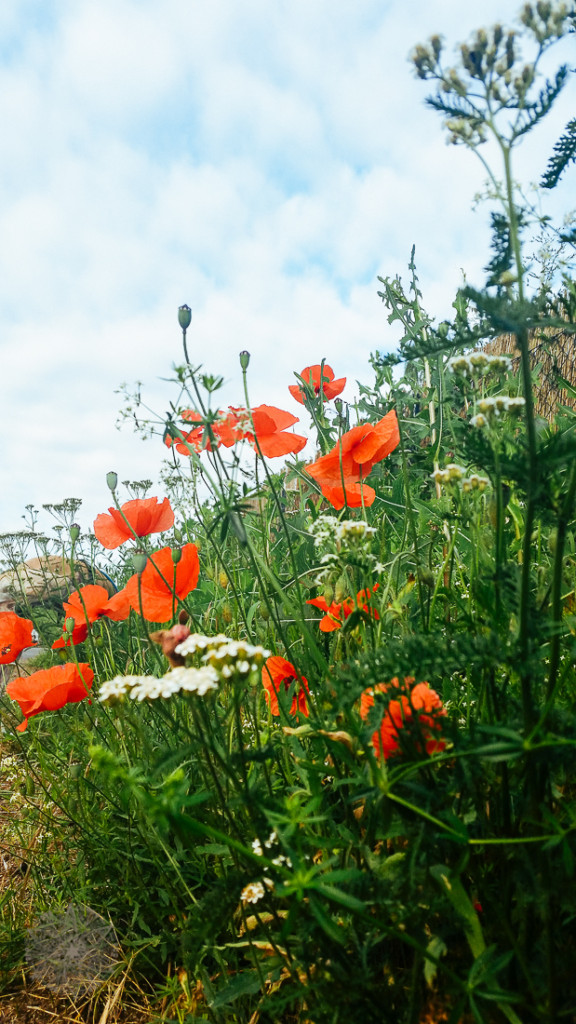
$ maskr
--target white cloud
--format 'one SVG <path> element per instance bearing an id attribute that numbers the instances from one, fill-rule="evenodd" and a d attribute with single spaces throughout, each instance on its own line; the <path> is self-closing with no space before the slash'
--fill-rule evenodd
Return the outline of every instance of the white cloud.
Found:
<path id="1" fill-rule="evenodd" d="M 447 315 L 462 268 L 476 281 L 487 258 L 486 212 L 470 213 L 470 201 L 484 175 L 468 153 L 445 146 L 438 117 L 423 107 L 427 84 L 415 80 L 405 58 L 411 47 L 437 29 L 456 41 L 478 25 L 515 15 L 517 2 L 488 0 L 463 7 L 458 0 L 382 4 L 380 0 L 243 0 L 163 0 L 58 0 L 48 9 L 38 0 L 5 0 L 0 9 L 0 99 L 3 111 L 3 159 L 0 169 L 0 429 L 3 436 L 1 530 L 17 526 L 22 507 L 74 494 L 86 497 L 85 523 L 108 503 L 104 474 L 115 467 L 121 478 L 155 477 L 161 450 L 114 428 L 119 399 L 113 392 L 121 381 L 143 380 L 152 405 L 164 416 L 172 393 L 159 379 L 182 357 L 175 309 L 184 301 L 194 307 L 191 356 L 228 379 L 224 402 L 241 401 L 237 353 L 246 347 L 253 353 L 250 376 L 254 401 L 290 402 L 286 390 L 294 371 L 326 355 L 340 374 L 359 377 L 372 349 L 393 347 L 397 337 L 377 296 L 377 275 L 403 274 L 414 242 L 425 301 L 437 315 Z M 560 114 L 545 136 L 548 146 L 571 114 Z M 528 163 L 543 159 L 535 143 Z"/>

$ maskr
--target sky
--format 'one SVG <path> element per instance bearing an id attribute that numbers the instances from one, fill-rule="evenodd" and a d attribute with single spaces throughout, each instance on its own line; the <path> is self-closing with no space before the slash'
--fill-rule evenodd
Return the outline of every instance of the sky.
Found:
<path id="1" fill-rule="evenodd" d="M 22 529 L 25 506 L 83 498 L 79 521 L 85 529 L 110 503 L 105 474 L 114 469 L 120 480 L 157 479 L 164 450 L 159 439 L 144 441 L 127 426 L 117 430 L 121 385 L 141 381 L 143 399 L 161 418 L 177 395 L 167 379 L 183 357 L 176 309 L 185 302 L 194 309 L 189 338 L 191 360 L 224 377 L 223 404 L 242 404 L 239 351 L 250 350 L 250 399 L 300 412 L 286 391 L 295 371 L 326 358 L 337 374 L 350 379 L 344 398 L 353 399 L 356 379 L 370 379 L 369 353 L 395 349 L 398 335 L 378 297 L 378 276 L 406 276 L 413 244 L 425 305 L 437 318 L 446 318 L 462 275 L 480 286 L 489 243 L 487 207 L 471 208 L 486 175 L 472 154 L 446 143 L 439 116 L 424 106 L 429 87 L 415 78 L 407 58 L 413 46 L 436 32 L 445 37 L 449 51 L 479 26 L 514 22 L 520 4 L 503 0 L 215 0 L 3 0 L 0 6 L 0 113 L 2 128 L 0 175 L 0 533 Z M 519 172 L 527 181 L 539 179 L 549 148 L 573 113 L 574 89 L 572 82 L 536 141 L 528 138 Z"/>

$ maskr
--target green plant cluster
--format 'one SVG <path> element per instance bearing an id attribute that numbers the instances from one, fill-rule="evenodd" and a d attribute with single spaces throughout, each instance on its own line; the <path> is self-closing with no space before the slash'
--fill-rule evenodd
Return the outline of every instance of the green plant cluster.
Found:
<path id="1" fill-rule="evenodd" d="M 127 412 L 170 449 L 163 479 L 179 521 L 162 539 L 173 549 L 175 571 L 184 545 L 195 544 L 201 561 L 197 587 L 175 601 L 172 621 L 152 624 L 134 607 L 124 621 L 94 620 L 83 643 L 51 652 L 62 628 L 61 601 L 32 607 L 20 596 L 17 611 L 33 618 L 47 653 L 42 663 L 89 662 L 96 675 L 90 699 L 36 715 L 24 734 L 14 731 L 21 715 L 7 696 L 1 698 L 3 807 L 10 812 L 1 852 L 21 859 L 34 881 L 33 913 L 74 901 L 112 920 L 122 950 L 159 990 L 157 1021 L 419 1023 L 435 1000 L 449 1021 L 555 1023 L 576 1018 L 576 703 L 576 413 L 560 404 L 551 423 L 536 417 L 530 338 L 575 333 L 576 286 L 566 272 L 555 288 L 529 290 L 522 235 L 533 226 L 533 211 L 523 208 L 512 174 L 513 149 L 545 117 L 569 75 L 566 66 L 538 89 L 539 60 L 552 44 L 575 27 L 573 7 L 541 2 L 523 7 L 521 32 L 480 31 L 461 50 L 458 68 L 444 68 L 439 37 L 414 51 L 416 74 L 439 86 L 429 103 L 444 116 L 450 137 L 483 159 L 482 142 L 491 137 L 502 157 L 502 180 L 491 167 L 493 247 L 484 289 L 463 288 L 455 298 L 453 321 L 435 324 L 424 308 L 413 251 L 406 288 L 400 278 L 380 280 L 389 322 L 403 333 L 397 356 L 372 356 L 373 382 L 360 384 L 356 405 L 326 399 L 323 361 L 319 389 L 296 373 L 321 459 L 339 448 L 343 508 L 327 500 L 303 458 L 293 458 L 279 471 L 270 467 L 248 396 L 249 355 L 240 354 L 245 410 L 242 428 L 256 449 L 252 460 L 221 445 L 223 414 L 215 405 L 222 382 L 189 363 L 187 306 L 179 310 L 185 359 L 173 374 L 176 393 L 168 418 L 148 419 L 138 391 Z M 71 568 L 70 590 L 86 585 L 78 566 L 107 573 L 118 589 L 154 555 L 150 537 L 130 537 L 117 559 L 74 528 L 75 504 L 63 503 L 56 542 L 39 535 L 34 511 L 25 535 L 3 539 L 6 566 L 58 550 Z M 349 501 L 343 448 L 359 423 L 373 430 L 389 415 L 398 418 L 398 443 L 370 469 L 371 499 Z M 27 927 L 7 890 L 0 889 L 0 966 L 5 985 L 14 985 Z M 573 159 L 573 122 L 555 148 L 543 182 L 550 189 Z M 505 331 L 515 337 L 514 361 L 491 352 L 489 343 Z M 289 666 L 273 691 L 265 672 L 271 658 Z M 165 636 L 175 627 L 187 637 L 177 662 Z M 129 499 L 143 499 L 151 484 L 124 484 Z M 520 57 L 521 34 L 536 51 L 528 63 Z M 118 510 L 117 480 L 108 481 Z"/>

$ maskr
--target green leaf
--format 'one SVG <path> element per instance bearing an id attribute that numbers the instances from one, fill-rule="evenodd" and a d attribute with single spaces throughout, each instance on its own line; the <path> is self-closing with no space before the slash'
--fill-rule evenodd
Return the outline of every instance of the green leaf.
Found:
<path id="1" fill-rule="evenodd" d="M 351 895 L 331 885 L 327 885 L 321 882 L 316 882 L 309 887 L 322 894 L 327 898 L 332 900 L 351 910 L 361 912 L 366 909 L 366 904 L 362 901 Z"/>
<path id="2" fill-rule="evenodd" d="M 447 952 L 447 947 L 442 938 L 438 936 L 433 936 L 426 947 L 426 955 L 424 963 L 424 973 L 425 981 L 428 987 L 433 987 L 436 977 L 438 969 L 438 965 L 437 961 Z"/>
<path id="3" fill-rule="evenodd" d="M 463 923 L 464 931 L 473 956 L 477 958 L 485 951 L 486 945 L 478 916 L 467 893 L 459 877 L 451 872 L 449 868 L 443 865 L 433 865 L 430 869 L 430 874 L 438 882 Z"/>
<path id="4" fill-rule="evenodd" d="M 340 928 L 330 915 L 327 913 L 322 904 L 312 893 L 309 897 L 309 904 L 311 911 L 318 923 L 331 940 L 340 945 L 345 945 L 346 938 L 344 929 Z"/>
<path id="5" fill-rule="evenodd" d="M 259 991 L 261 983 L 257 972 L 246 972 L 238 975 L 231 980 L 223 989 L 219 990 L 211 1003 L 212 1009 L 219 1009 L 230 1004 L 243 995 L 251 995 Z"/>

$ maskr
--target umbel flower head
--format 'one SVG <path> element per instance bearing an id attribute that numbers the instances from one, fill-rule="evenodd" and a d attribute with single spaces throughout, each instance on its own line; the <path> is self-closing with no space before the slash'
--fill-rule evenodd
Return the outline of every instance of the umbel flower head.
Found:
<path id="1" fill-rule="evenodd" d="M 270 652 L 259 646 L 254 646 L 243 640 L 234 640 L 222 634 L 215 635 L 211 637 L 195 633 L 189 636 L 176 646 L 175 653 L 183 657 L 190 656 L 201 653 L 201 659 L 205 666 L 210 667 L 221 680 L 244 680 L 261 667 Z"/>
<path id="2" fill-rule="evenodd" d="M 220 679 L 217 672 L 209 666 L 199 668 L 177 666 L 160 678 L 142 675 L 126 676 L 117 676 L 101 685 L 98 697 L 99 703 L 112 704 L 120 703 L 127 697 L 136 702 L 165 700 L 182 693 L 191 693 L 203 697 L 210 691 L 218 689 Z"/>

